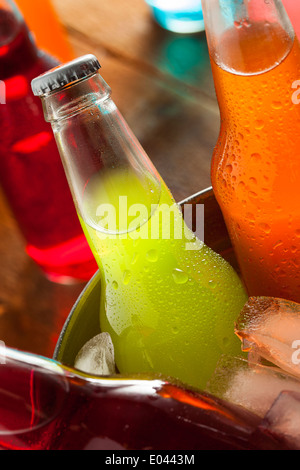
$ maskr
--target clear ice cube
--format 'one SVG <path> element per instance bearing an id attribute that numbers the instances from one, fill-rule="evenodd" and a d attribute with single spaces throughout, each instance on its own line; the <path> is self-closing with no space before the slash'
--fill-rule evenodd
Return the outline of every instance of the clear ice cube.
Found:
<path id="1" fill-rule="evenodd" d="M 105 376 L 114 375 L 116 371 L 114 352 L 114 347 L 110 335 L 107 333 L 101 333 L 93 338 L 85 344 L 78 354 L 75 361 L 74 367 L 79 370 L 90 375 Z"/>
<path id="2" fill-rule="evenodd" d="M 290 374 L 300 377 L 300 304 L 280 299 L 265 297 L 252 297 L 248 302 L 243 309 L 236 323 L 235 332 L 242 341 L 242 350 L 250 352 L 252 360 L 257 360 L 261 357 L 284 370 Z"/>
<path id="3" fill-rule="evenodd" d="M 261 417 L 264 417 L 280 393 L 285 390 L 300 392 L 300 380 L 288 374 L 277 368 L 253 363 L 241 358 L 235 358 L 223 355 L 214 373 L 206 387 L 206 391 L 222 399 L 244 408 Z"/>
<path id="4" fill-rule="evenodd" d="M 300 420 L 300 393 L 291 392 L 287 391 L 283 391 L 278 397 L 259 426 L 255 434 L 255 440 L 261 442 L 261 444 L 265 443 L 267 448 L 271 438 L 277 449 L 292 450 L 300 450 L 300 434 L 299 430 Z"/>

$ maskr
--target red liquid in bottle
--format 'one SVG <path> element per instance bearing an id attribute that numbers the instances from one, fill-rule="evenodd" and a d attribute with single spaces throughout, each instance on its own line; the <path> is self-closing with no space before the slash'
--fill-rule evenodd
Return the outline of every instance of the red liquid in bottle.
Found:
<path id="1" fill-rule="evenodd" d="M 8 11 L 0 10 L 0 104 L 0 122 L 1 128 L 0 151 L 0 183 L 27 243 L 27 252 L 52 280 L 61 282 L 73 279 L 89 280 L 96 271 L 97 267 L 80 225 L 50 125 L 45 122 L 40 100 L 32 95 L 30 84 L 32 79 L 58 64 L 52 58 L 37 50 L 25 23 Z"/>
<path id="2" fill-rule="evenodd" d="M 252 448 L 251 437 L 261 419 L 242 409 L 208 395 L 185 390 L 180 387 L 157 380 L 148 381 L 107 379 L 89 380 L 70 370 L 66 371 L 57 364 L 33 357 L 33 363 L 12 360 L 8 356 L 5 363 L 0 366 L 0 449 L 11 450 L 176 450 L 239 450 Z"/>

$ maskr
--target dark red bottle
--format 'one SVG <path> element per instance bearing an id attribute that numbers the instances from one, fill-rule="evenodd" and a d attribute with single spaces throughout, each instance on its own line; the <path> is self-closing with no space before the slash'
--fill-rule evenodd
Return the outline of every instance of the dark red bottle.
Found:
<path id="1" fill-rule="evenodd" d="M 68 369 L 53 361 L 7 349 L 0 348 L 0 449 L 9 450 L 183 450 L 240 450 L 259 449 L 259 442 L 253 445 L 252 436 L 262 419 L 237 406 L 232 405 L 207 394 L 198 393 L 154 377 L 147 380 L 128 378 L 103 378 L 89 377 L 74 370 Z"/>
<path id="2" fill-rule="evenodd" d="M 26 241 L 28 253 L 51 279 L 58 282 L 64 282 L 72 280 L 89 280 L 96 271 L 97 267 L 80 225 L 51 128 L 45 121 L 40 100 L 32 95 L 30 84 L 33 78 L 59 64 L 53 58 L 38 50 L 28 29 L 14 3 L 10 0 L 1 1 L 0 18 L 0 122 L 1 129 L 0 150 L 0 183 Z"/>

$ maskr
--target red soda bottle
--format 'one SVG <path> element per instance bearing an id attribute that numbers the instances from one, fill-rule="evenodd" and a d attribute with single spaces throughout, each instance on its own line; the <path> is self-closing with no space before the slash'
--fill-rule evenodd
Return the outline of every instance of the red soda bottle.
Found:
<path id="1" fill-rule="evenodd" d="M 30 85 L 32 79 L 52 67 L 58 65 L 55 60 L 37 48 L 20 12 L 11 0 L 1 1 L 0 12 L 0 115 L 1 130 L 0 151 L 0 183 L 26 241 L 28 254 L 42 269 L 50 279 L 59 282 L 67 282 L 75 280 L 88 280 L 96 272 L 97 267 L 78 220 L 68 185 L 51 128 L 44 120 L 40 99 L 32 96 Z"/>
<path id="2" fill-rule="evenodd" d="M 251 437 L 260 422 L 260 418 L 241 408 L 200 392 L 196 392 L 154 376 L 141 379 L 128 378 L 115 376 L 111 378 L 92 377 L 72 369 L 64 367 L 55 361 L 0 347 L 0 450 L 181 450 L 247 450 L 252 449 Z"/>

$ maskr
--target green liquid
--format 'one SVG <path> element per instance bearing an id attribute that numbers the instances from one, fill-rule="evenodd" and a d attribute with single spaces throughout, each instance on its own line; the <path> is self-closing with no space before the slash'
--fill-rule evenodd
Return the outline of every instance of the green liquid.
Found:
<path id="1" fill-rule="evenodd" d="M 102 275 L 102 300 L 100 318 L 101 330 L 110 333 L 114 344 L 117 366 L 121 374 L 148 373 L 158 373 L 176 378 L 188 385 L 203 388 L 213 372 L 219 359 L 222 354 L 240 355 L 240 342 L 234 334 L 234 322 L 248 298 L 240 280 L 234 270 L 225 260 L 203 244 L 185 226 L 180 209 L 176 206 L 170 193 L 164 184 L 159 189 L 150 177 L 142 182 L 133 174 L 117 171 L 92 180 L 86 189 L 83 209 L 87 223 L 80 218 L 84 231 L 92 249 Z M 123 217 L 115 223 L 115 231 L 108 232 L 107 218 L 100 219 L 97 203 L 112 205 L 122 212 L 119 196 L 127 197 L 128 207 L 137 202 L 143 203 L 146 209 L 139 217 Z M 95 215 L 98 211 L 98 222 Z"/>

